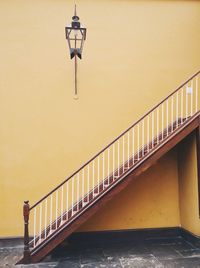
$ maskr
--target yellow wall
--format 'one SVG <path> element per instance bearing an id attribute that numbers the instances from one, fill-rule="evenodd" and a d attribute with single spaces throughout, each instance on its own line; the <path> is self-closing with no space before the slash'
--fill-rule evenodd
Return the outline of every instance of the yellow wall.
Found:
<path id="1" fill-rule="evenodd" d="M 179 146 L 178 159 L 179 181 L 180 203 L 180 212 L 181 226 L 185 229 L 191 232 L 196 235 L 200 236 L 200 221 L 199 216 L 198 193 L 198 180 L 197 165 L 196 144 L 195 133 L 193 133 L 184 140 Z"/>
<path id="2" fill-rule="evenodd" d="M 32 204 L 60 182 L 68 175 L 150 108 L 159 101 L 199 68 L 199 55 L 200 39 L 199 31 L 200 21 L 200 1 L 116 1 L 88 0 L 76 1 L 78 5 L 78 12 L 83 22 L 88 27 L 88 35 L 84 50 L 83 59 L 79 64 L 78 79 L 80 93 L 78 102 L 73 99 L 73 62 L 70 61 L 64 34 L 64 26 L 71 18 L 73 10 L 73 1 L 40 1 L 12 0 L 10 1 L 0 1 L 0 118 L 1 125 L 0 134 L 0 202 L 0 236 L 13 236 L 22 235 L 23 231 L 22 218 L 22 204 L 23 200 L 29 199 Z M 140 225 L 139 221 L 140 215 L 134 226 L 153 226 L 152 220 L 148 218 Z M 175 225 L 175 219 L 167 220 L 163 217 L 159 225 Z M 152 176 L 154 183 L 151 187 L 159 188 L 159 181 L 157 177 Z M 131 226 L 132 222 L 126 223 L 126 218 L 120 222 L 121 227 Z M 177 195 L 169 196 L 176 203 Z M 161 200 L 154 201 L 159 205 Z"/>

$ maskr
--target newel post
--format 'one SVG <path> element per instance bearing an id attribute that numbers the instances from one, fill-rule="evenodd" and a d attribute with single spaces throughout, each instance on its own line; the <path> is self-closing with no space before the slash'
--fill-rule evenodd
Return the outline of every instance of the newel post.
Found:
<path id="1" fill-rule="evenodd" d="M 29 240 L 29 201 L 24 201 L 23 211 L 24 221 L 24 261 L 27 263 L 31 262 L 30 261 L 30 257 Z"/>

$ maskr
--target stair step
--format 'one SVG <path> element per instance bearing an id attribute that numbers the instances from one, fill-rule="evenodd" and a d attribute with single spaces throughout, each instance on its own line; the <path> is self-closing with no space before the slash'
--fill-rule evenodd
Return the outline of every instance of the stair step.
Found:
<path id="1" fill-rule="evenodd" d="M 124 166 L 123 172 L 127 171 L 129 168 L 125 167 Z"/>
<path id="2" fill-rule="evenodd" d="M 74 210 L 71 212 L 71 216 L 69 218 L 73 217 L 78 211 Z"/>
<path id="3" fill-rule="evenodd" d="M 39 239 L 36 243 L 35 246 L 36 244 L 36 246 L 40 244 L 45 240 L 43 239 Z"/>

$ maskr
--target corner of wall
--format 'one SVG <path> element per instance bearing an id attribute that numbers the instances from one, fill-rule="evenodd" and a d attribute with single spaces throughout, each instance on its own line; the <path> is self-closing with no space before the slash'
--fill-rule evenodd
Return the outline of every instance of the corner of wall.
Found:
<path id="1" fill-rule="evenodd" d="M 196 141 L 196 137 L 195 132 L 193 132 L 181 142 L 178 146 L 178 166 L 179 188 L 179 197 L 180 215 L 181 227 L 190 232 L 198 236 L 200 235 L 200 226 L 198 198 L 198 181 L 197 162 Z"/>

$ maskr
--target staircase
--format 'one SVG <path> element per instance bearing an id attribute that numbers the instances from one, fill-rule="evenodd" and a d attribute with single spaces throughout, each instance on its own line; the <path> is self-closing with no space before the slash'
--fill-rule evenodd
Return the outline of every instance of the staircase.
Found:
<path id="1" fill-rule="evenodd" d="M 195 74 L 177 89 L 119 136 L 59 185 L 35 204 L 30 207 L 28 201 L 24 201 L 24 255 L 18 263 L 34 263 L 39 261 L 64 240 L 99 209 L 124 188 L 137 176 L 143 172 L 190 133 L 195 130 L 198 132 L 198 144 L 200 144 L 200 107 L 199 103 L 200 91 L 198 81 L 200 75 L 200 71 Z"/>

